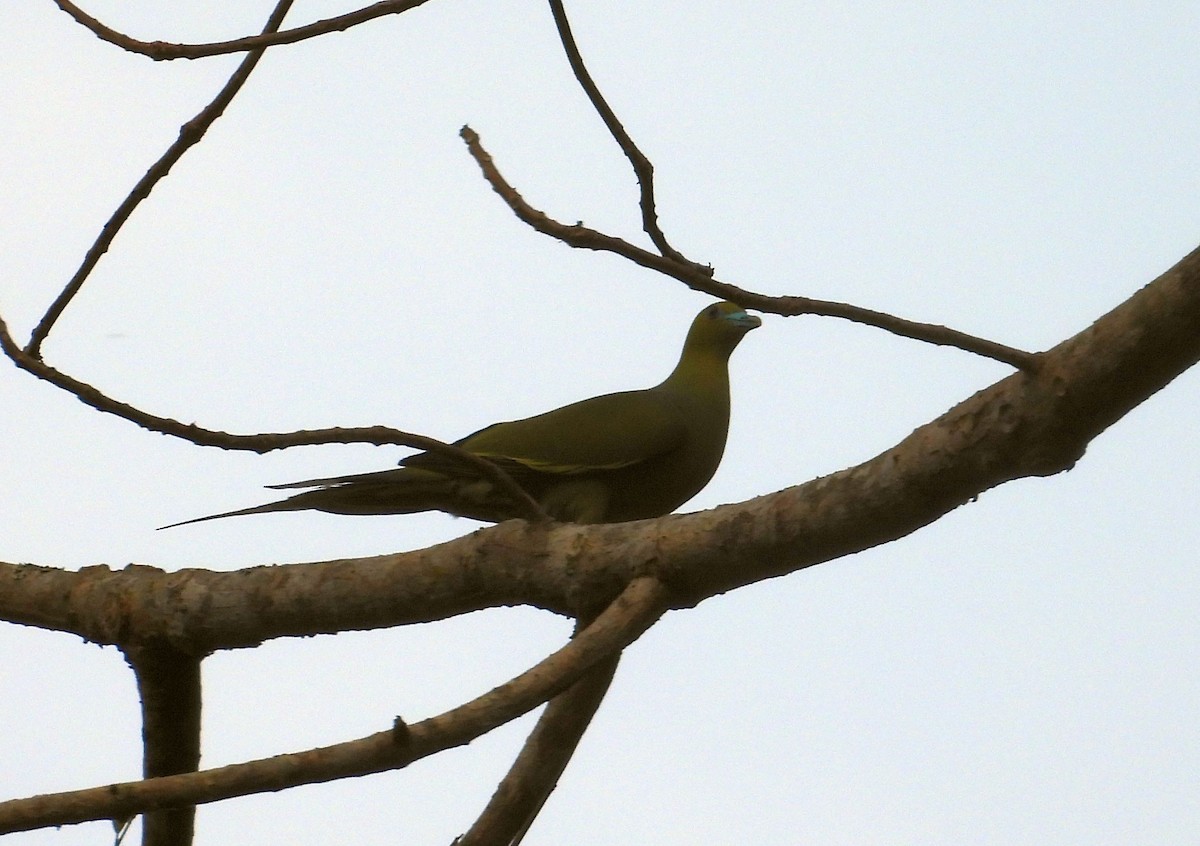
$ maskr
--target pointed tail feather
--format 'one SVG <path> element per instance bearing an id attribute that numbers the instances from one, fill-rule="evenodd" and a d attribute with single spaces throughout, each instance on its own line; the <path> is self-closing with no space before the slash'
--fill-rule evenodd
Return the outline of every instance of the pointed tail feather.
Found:
<path id="1" fill-rule="evenodd" d="M 412 513 L 435 510 L 488 522 L 499 522 L 520 514 L 519 508 L 506 496 L 498 493 L 489 481 L 452 479 L 437 473 L 415 468 L 399 468 L 379 472 L 312 480 L 269 486 L 274 489 L 315 488 L 272 503 L 182 521 L 161 527 L 165 529 L 188 524 L 236 516 L 274 512 L 312 509 L 329 513 L 352 515 L 379 515 Z"/>
<path id="2" fill-rule="evenodd" d="M 156 530 L 162 530 L 190 524 L 236 516 L 291 510 L 301 510 L 312 506 L 293 503 L 293 497 L 282 501 L 246 508 L 208 515 L 161 526 Z"/>
<path id="3" fill-rule="evenodd" d="M 304 488 L 327 487 L 364 482 L 407 482 L 414 472 L 405 468 L 399 468 L 366 473 L 311 479 L 287 483 L 268 485 L 266 487 L 273 490 L 280 490 Z"/>

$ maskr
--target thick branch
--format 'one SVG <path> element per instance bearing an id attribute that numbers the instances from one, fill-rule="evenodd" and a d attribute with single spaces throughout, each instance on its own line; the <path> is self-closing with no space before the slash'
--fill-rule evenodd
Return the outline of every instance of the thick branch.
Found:
<path id="1" fill-rule="evenodd" d="M 942 326 L 911 321 L 880 312 L 843 303 L 794 296 L 776 297 L 755 293 L 715 279 L 710 270 L 648 251 L 619 238 L 602 233 L 578 223 L 569 225 L 553 219 L 529 204 L 501 175 L 492 158 L 482 146 L 478 134 L 467 125 L 459 132 L 486 179 L 519 219 L 538 231 L 575 248 L 611 252 L 644 267 L 678 280 L 694 290 L 736 302 L 744 307 L 785 316 L 808 314 L 836 317 L 881 328 L 894 334 L 937 345 L 951 346 L 1031 371 L 1036 368 L 1038 359 L 1036 355 Z"/>
<path id="2" fill-rule="evenodd" d="M 1086 330 L 1045 353 L 1037 374 L 1017 373 L 974 395 L 878 456 L 857 466 L 774 494 L 696 514 L 671 516 L 632 524 L 531 526 L 516 520 L 425 550 L 367 559 L 258 568 L 229 573 L 195 570 L 169 573 L 136 565 L 119 572 L 96 566 L 76 573 L 29 566 L 0 564 L 0 618 L 76 633 L 96 642 L 117 643 L 130 632 L 167 639 L 181 649 L 199 651 L 251 645 L 273 637 L 381 627 L 434 620 L 489 607 L 526 603 L 573 616 L 614 596 L 637 574 L 657 574 L 674 588 L 673 606 L 682 608 L 731 589 L 857 552 L 911 533 L 990 488 L 1019 477 L 1050 475 L 1073 466 L 1090 440 L 1200 359 L 1200 253 L 1199 249 Z"/>
<path id="3" fill-rule="evenodd" d="M 126 649 L 126 656 L 137 677 L 143 724 L 143 777 L 148 778 L 194 772 L 199 767 L 201 723 L 201 658 L 156 645 L 140 645 Z M 195 806 L 184 806 L 147 814 L 143 826 L 143 846 L 190 846 L 193 838 Z"/>
<path id="4" fill-rule="evenodd" d="M 124 819 L 134 814 L 186 805 L 196 805 L 239 796 L 401 768 L 421 758 L 463 744 L 526 713 L 567 688 L 592 667 L 636 640 L 664 612 L 666 595 L 662 585 L 652 578 L 634 580 L 583 632 L 534 667 L 484 695 L 443 714 L 409 725 L 398 719 L 392 729 L 341 744 L 204 771 L 0 803 L 0 834 L 102 819 Z"/>
<path id="5" fill-rule="evenodd" d="M 427 0 L 384 0 L 348 13 L 276 33 L 244 37 L 226 41 L 200 44 L 184 44 L 159 41 L 142 41 L 116 31 L 84 12 L 70 0 L 53 0 L 60 8 L 102 40 L 113 44 L 127 51 L 144 55 L 155 60 L 194 59 L 264 48 L 280 44 L 290 44 L 338 31 L 343 31 L 357 25 L 382 16 L 402 13 L 423 4 Z"/>

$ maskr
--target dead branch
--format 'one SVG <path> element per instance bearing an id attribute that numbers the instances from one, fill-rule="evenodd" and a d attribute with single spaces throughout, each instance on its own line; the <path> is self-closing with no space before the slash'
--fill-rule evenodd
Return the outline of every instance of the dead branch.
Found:
<path id="1" fill-rule="evenodd" d="M 402 732 L 406 744 L 398 751 L 394 731 L 318 750 L 204 772 L 0 804 L 0 832 L 137 813 L 394 768 L 475 737 L 562 691 L 586 670 L 648 626 L 663 604 L 682 608 L 729 590 L 878 545 L 914 531 L 992 487 L 1022 476 L 1049 475 L 1072 467 L 1090 440 L 1200 359 L 1200 255 L 1200 248 L 1079 334 L 1048 351 L 1037 374 L 1016 373 L 963 402 L 883 454 L 857 467 L 742 504 L 632 524 L 540 527 L 514 521 L 427 550 L 379 558 L 217 573 L 196 570 L 170 574 L 139 566 L 114 574 L 99 566 L 76 573 L 0 564 L 0 615 L 113 643 L 121 631 L 202 649 L 247 645 L 263 637 L 426 621 L 485 607 L 523 602 L 572 613 L 635 582 L 644 601 L 634 623 L 576 664 L 574 658 L 601 638 L 592 627 L 549 659 L 579 670 L 547 680 L 532 670 L 486 696 Z M 619 601 L 595 623 L 621 616 Z"/>
<path id="2" fill-rule="evenodd" d="M 126 647 L 125 654 L 136 675 L 142 712 L 143 776 L 149 778 L 194 772 L 199 765 L 201 750 L 201 657 L 158 644 L 140 642 Z M 40 346 L 134 210 L 191 146 L 195 146 L 238 94 L 266 50 L 260 47 L 246 56 L 213 100 L 192 119 L 181 127 L 178 138 L 151 167 L 121 203 L 85 255 L 83 263 L 32 332 L 24 354 L 32 360 L 41 360 Z M 157 811 L 144 816 L 143 846 L 186 846 L 194 840 L 195 807 L 187 806 Z M 263 28 L 264 34 L 277 31 L 292 4 L 292 0 L 279 0 Z M 127 826 L 131 816 L 121 816 L 120 821 Z"/>
<path id="3" fill-rule="evenodd" d="M 604 604 L 637 575 L 654 574 L 672 588 L 671 607 L 688 607 L 720 593 L 867 549 L 909 534 L 994 487 L 1017 478 L 1050 475 L 1072 467 L 1092 439 L 1200 359 L 1200 248 L 1085 330 L 1046 352 L 1038 372 L 1013 374 L 970 397 L 873 459 L 817 480 L 739 504 L 630 524 L 536 526 L 514 520 L 434 547 L 375 558 L 255 568 L 229 573 L 195 570 L 167 573 L 145 566 L 85 568 L 79 572 L 0 563 L 0 619 L 77 633 L 97 643 L 119 643 L 133 631 L 143 638 L 163 638 L 180 649 L 198 651 L 249 646 L 270 638 L 426 622 L 499 605 L 527 604 L 578 618 L 589 605 Z"/>

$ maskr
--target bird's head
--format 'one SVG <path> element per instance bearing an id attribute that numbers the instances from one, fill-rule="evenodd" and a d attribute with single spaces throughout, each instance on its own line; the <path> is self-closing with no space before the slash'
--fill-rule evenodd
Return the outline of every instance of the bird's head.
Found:
<path id="1" fill-rule="evenodd" d="M 724 301 L 709 305 L 699 313 L 691 325 L 685 345 L 686 348 L 701 349 L 716 349 L 728 356 L 746 333 L 761 325 L 761 318 L 748 314 L 742 307 L 732 302 Z"/>

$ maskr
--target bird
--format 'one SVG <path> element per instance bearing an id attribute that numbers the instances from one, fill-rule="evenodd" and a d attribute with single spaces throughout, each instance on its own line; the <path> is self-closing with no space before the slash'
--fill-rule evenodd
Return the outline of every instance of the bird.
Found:
<path id="1" fill-rule="evenodd" d="M 488 425 L 453 444 L 497 465 L 555 521 L 584 524 L 625 522 L 667 515 L 696 495 L 714 476 L 725 450 L 730 414 L 729 356 L 748 332 L 761 325 L 761 319 L 731 301 L 708 304 L 691 322 L 678 363 L 664 381 L 651 388 L 596 396 L 536 416 Z M 399 467 L 382 471 L 315 479 L 269 486 L 273 490 L 310 489 L 278 501 L 173 523 L 163 529 L 222 518 L 281 511 L 314 510 L 337 514 L 372 515 L 413 513 L 433 510 L 493 523 L 527 515 L 526 507 L 474 465 L 444 454 L 424 452 L 401 459 Z"/>

